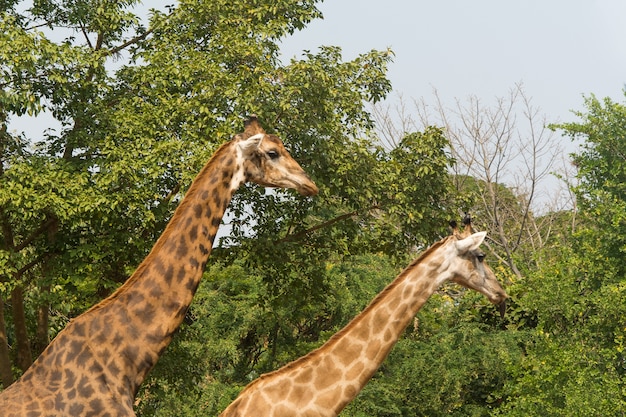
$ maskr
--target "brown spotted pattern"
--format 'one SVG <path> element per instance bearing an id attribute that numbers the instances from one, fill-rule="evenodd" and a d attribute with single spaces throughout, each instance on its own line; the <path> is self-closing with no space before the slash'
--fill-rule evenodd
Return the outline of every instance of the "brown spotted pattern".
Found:
<path id="1" fill-rule="evenodd" d="M 198 286 L 221 220 L 233 194 L 243 181 L 251 181 L 267 186 L 294 188 L 303 195 L 315 195 L 318 189 L 287 152 L 276 136 L 265 134 L 255 117 L 246 122 L 246 129 L 220 148 L 200 172 L 150 253 L 124 285 L 109 297 L 71 321 L 50 344 L 20 379 L 0 394 L 0 417 L 87 416 L 97 417 L 134 416 L 133 405 L 135 395 L 140 385 L 170 342 L 174 333 L 181 323 Z"/>
<path id="2" fill-rule="evenodd" d="M 466 236 L 455 233 L 432 246 L 408 267 L 374 299 L 368 307 L 320 348 L 274 372 L 263 375 L 245 388 L 235 401 L 224 410 L 220 417 L 324 417 L 337 416 L 346 405 L 355 398 L 381 364 L 420 308 L 444 281 L 452 281 L 481 292 L 493 303 L 500 304 L 508 297 L 483 259 L 484 255 L 478 249 L 485 236 L 484 232 Z"/>

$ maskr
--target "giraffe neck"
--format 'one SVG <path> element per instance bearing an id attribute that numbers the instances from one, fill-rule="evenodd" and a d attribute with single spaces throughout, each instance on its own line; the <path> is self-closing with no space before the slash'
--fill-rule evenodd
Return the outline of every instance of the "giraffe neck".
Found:
<path id="1" fill-rule="evenodd" d="M 441 273 L 442 267 L 439 256 L 433 253 L 443 242 L 434 245 L 408 267 L 374 299 L 366 309 L 318 349 L 274 372 L 264 375 L 246 387 L 237 399 L 219 417 L 252 416 L 259 410 L 263 410 L 262 414 L 271 417 L 304 415 L 335 416 L 359 393 L 379 367 L 415 315 L 445 279 Z"/>
<path id="2" fill-rule="evenodd" d="M 132 400 L 143 380 L 168 345 L 184 317 L 199 284 L 221 220 L 234 192 L 244 180 L 242 162 L 237 157 L 235 143 L 229 142 L 218 150 L 197 176 L 160 237 L 149 254 L 132 275 L 116 292 L 75 319 L 51 343 L 32 367 L 34 375 L 60 366 L 70 369 L 75 365 L 80 368 L 87 366 L 93 368 L 90 372 L 103 379 L 109 388 Z M 62 351 L 72 349 L 70 353 Z"/>

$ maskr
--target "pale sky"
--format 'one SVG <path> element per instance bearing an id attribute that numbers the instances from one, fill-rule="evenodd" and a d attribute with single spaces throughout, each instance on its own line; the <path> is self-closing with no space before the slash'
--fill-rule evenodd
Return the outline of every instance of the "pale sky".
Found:
<path id="1" fill-rule="evenodd" d="M 504 97 L 516 83 L 522 83 L 526 93 L 551 121 L 573 121 L 574 117 L 569 110 L 583 110 L 583 95 L 607 96 L 624 103 L 622 91 L 626 82 L 626 1 L 622 0 L 414 0 L 333 0 L 318 5 L 325 19 L 312 22 L 308 27 L 285 40 L 282 48 L 286 58 L 298 57 L 305 48 L 314 52 L 319 45 L 333 45 L 342 47 L 345 61 L 372 49 L 386 50 L 389 46 L 396 55 L 388 74 L 394 89 L 390 99 L 400 94 L 406 99 L 431 98 L 435 88 L 444 100 L 464 99 L 471 94 L 487 102 L 495 97 Z"/>
<path id="2" fill-rule="evenodd" d="M 573 121 L 570 110 L 583 110 L 583 95 L 594 94 L 599 97 L 607 96 L 624 103 L 622 91 L 626 82 L 626 0 L 620 0 L 387 0 L 328 0 L 318 5 L 325 18 L 311 22 L 305 29 L 284 40 L 282 48 L 285 58 L 300 57 L 303 50 L 315 51 L 320 45 L 333 45 L 342 47 L 345 61 L 373 49 L 385 50 L 390 47 L 396 55 L 388 73 L 394 90 L 389 99 L 432 99 L 433 89 L 437 89 L 441 98 L 452 106 L 455 98 L 463 99 L 470 95 L 478 97 L 486 104 L 495 97 L 504 97 L 516 83 L 523 83 L 525 92 L 551 121 Z M 32 131 L 52 124 L 45 114 L 35 120 L 13 120 L 9 129 Z M 174 0 L 144 1 L 144 7 L 162 8 Z"/>

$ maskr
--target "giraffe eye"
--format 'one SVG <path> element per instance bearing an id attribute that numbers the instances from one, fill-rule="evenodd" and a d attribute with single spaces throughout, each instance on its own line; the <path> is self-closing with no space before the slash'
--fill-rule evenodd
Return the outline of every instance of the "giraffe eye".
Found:
<path id="1" fill-rule="evenodd" d="M 482 263 L 484 261 L 486 254 L 484 253 L 479 253 L 475 256 L 477 257 L 478 261 Z"/>
<path id="2" fill-rule="evenodd" d="M 279 153 L 275 150 L 269 150 L 271 151 L 267 151 L 266 154 L 270 159 L 274 160 L 279 158 Z"/>

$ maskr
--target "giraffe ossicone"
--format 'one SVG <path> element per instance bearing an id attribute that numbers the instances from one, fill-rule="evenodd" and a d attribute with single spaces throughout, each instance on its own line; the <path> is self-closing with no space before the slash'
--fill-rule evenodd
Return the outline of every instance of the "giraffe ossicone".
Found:
<path id="1" fill-rule="evenodd" d="M 415 315 L 433 293 L 446 281 L 451 281 L 482 293 L 494 304 L 503 306 L 508 297 L 484 259 L 484 254 L 479 248 L 486 236 L 485 232 L 473 233 L 468 221 L 462 234 L 454 227 L 453 234 L 434 244 L 415 260 L 358 315 L 354 319 L 319 348 L 273 372 L 261 376 L 246 387 L 234 401 L 221 413 L 219 417 L 335 417 L 364 387 L 379 367 Z"/>
<path id="2" fill-rule="evenodd" d="M 306 196 L 316 195 L 319 189 L 287 151 L 278 137 L 265 132 L 253 115 L 245 123 L 245 129 L 219 148 L 196 177 L 165 229 L 150 252 L 127 281 L 110 296 L 69 322 L 32 365 L 16 382 L 0 393 L 0 415 L 4 417 L 64 416 L 123 417 L 134 416 L 133 405 L 138 388 L 172 339 L 174 333 L 181 323 L 197 289 L 222 218 L 233 194 L 243 182 L 254 182 L 263 186 L 291 188 Z"/>

